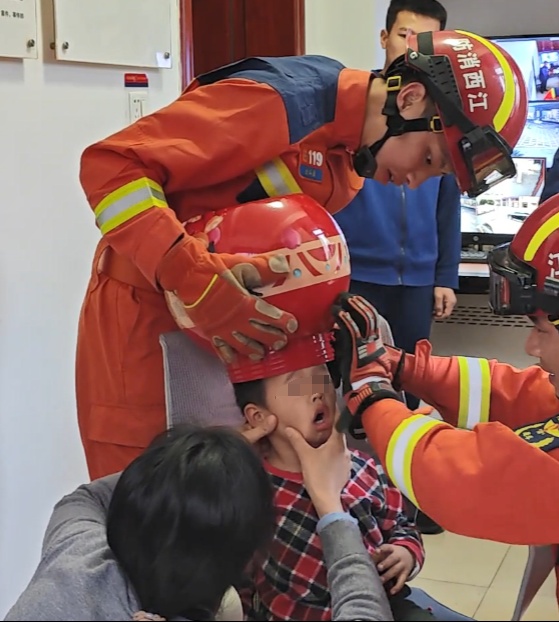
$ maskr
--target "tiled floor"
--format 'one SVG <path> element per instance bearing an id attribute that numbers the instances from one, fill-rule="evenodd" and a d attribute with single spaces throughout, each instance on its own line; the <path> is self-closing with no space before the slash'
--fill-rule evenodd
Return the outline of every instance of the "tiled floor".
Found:
<path id="1" fill-rule="evenodd" d="M 507 545 L 468 538 L 448 533 L 434 536 L 425 536 L 426 560 L 424 567 L 419 576 L 410 584 L 421 588 L 445 605 L 453 609 L 480 621 L 503 621 L 511 619 L 527 557 L 527 548 Z M 536 620 L 559 621 L 559 610 L 555 596 L 555 576 L 551 575 L 543 586 L 524 616 L 522 620 Z"/>

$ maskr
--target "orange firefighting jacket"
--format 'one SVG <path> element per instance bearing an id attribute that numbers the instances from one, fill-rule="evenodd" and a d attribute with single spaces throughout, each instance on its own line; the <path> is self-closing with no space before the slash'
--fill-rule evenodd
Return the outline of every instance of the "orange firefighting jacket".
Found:
<path id="1" fill-rule="evenodd" d="M 316 56 L 279 58 L 250 58 L 198 77 L 174 103 L 86 149 L 81 158 L 80 180 L 102 234 L 117 253 L 131 260 L 154 285 L 159 261 L 184 231 L 181 223 L 196 215 L 244 202 L 301 191 L 311 196 L 333 213 L 346 206 L 361 187 L 362 182 L 353 169 L 351 152 L 359 149 L 371 72 L 347 69 L 332 59 Z"/>
<path id="2" fill-rule="evenodd" d="M 385 399 L 371 405 L 364 414 L 363 423 L 367 436 L 393 481 L 408 498 L 446 529 L 463 535 L 515 544 L 559 544 L 559 402 L 546 372 L 535 366 L 523 370 L 492 360 L 459 356 L 449 357 L 430 356 L 430 344 L 424 341 L 419 343 L 415 355 L 406 355 L 400 380 L 403 388 L 436 408 L 445 422 L 411 412 L 399 401 Z"/>

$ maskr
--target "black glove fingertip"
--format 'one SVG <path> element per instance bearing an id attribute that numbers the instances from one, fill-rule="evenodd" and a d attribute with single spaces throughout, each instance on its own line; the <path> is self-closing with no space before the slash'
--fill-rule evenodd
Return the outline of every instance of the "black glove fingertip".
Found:
<path id="1" fill-rule="evenodd" d="M 345 406 L 340 415 L 336 424 L 336 430 L 341 433 L 345 433 L 349 431 L 353 418 L 350 412 Z"/>
<path id="2" fill-rule="evenodd" d="M 342 308 L 339 304 L 335 303 L 337 304 L 332 305 L 331 310 L 331 314 L 336 318 L 338 318 L 339 314 L 342 310 Z"/>

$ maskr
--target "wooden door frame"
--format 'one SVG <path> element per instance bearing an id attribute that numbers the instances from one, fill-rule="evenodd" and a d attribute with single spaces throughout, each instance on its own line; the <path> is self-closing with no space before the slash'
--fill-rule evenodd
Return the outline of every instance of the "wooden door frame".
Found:
<path id="1" fill-rule="evenodd" d="M 192 0 L 179 0 L 180 39 L 179 51 L 180 57 L 182 80 L 182 88 L 184 89 L 194 77 L 193 72 L 194 63 L 193 60 L 193 30 L 192 7 Z"/>
<path id="2" fill-rule="evenodd" d="M 192 0 L 179 0 L 180 40 L 180 57 L 182 80 L 182 87 L 185 88 L 194 77 L 193 40 Z M 293 0 L 297 5 L 295 29 L 296 35 L 296 47 L 295 54 L 300 55 L 305 54 L 305 0 Z"/>
<path id="3" fill-rule="evenodd" d="M 295 53 L 298 55 L 304 55 L 306 52 L 305 25 L 305 0 L 295 0 L 298 4 L 297 9 L 299 9 L 295 12 L 296 18 L 295 28 L 296 34 L 296 49 Z"/>

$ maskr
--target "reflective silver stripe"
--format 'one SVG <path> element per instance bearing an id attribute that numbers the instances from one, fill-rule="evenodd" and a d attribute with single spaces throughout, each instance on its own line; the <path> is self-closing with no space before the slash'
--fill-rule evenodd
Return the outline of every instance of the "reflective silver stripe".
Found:
<path id="1" fill-rule="evenodd" d="M 489 421 L 489 410 L 491 383 L 489 364 L 487 359 L 468 357 L 458 357 L 460 376 L 460 395 L 458 425 L 459 428 L 472 430 L 476 424 Z"/>
<path id="2" fill-rule="evenodd" d="M 164 193 L 147 186 L 136 190 L 125 196 L 121 199 L 115 201 L 105 209 L 96 219 L 97 225 L 101 228 L 110 220 L 119 214 L 144 201 L 148 201 L 153 198 L 160 200 L 158 201 L 167 202 Z"/>
<path id="3" fill-rule="evenodd" d="M 103 234 L 107 233 L 144 211 L 155 207 L 162 208 L 168 208 L 164 192 L 160 185 L 148 178 L 144 177 L 128 183 L 112 192 L 103 199 L 94 210 L 97 224 Z"/>
<path id="4" fill-rule="evenodd" d="M 283 160 L 279 156 L 256 169 L 257 176 L 264 190 L 269 197 L 283 196 L 296 193 L 301 193 L 302 191 L 293 175 Z"/>
<path id="5" fill-rule="evenodd" d="M 404 495 L 418 507 L 418 503 L 414 490 L 411 469 L 413 453 L 420 439 L 434 427 L 445 424 L 426 415 L 414 415 L 404 420 L 395 430 L 391 438 L 387 449 L 386 460 L 387 471 L 391 479 Z"/>
<path id="6" fill-rule="evenodd" d="M 277 168 L 273 162 L 268 162 L 261 168 L 265 172 L 274 188 L 277 196 L 290 194 L 291 192 L 289 187 L 285 181 Z"/>

